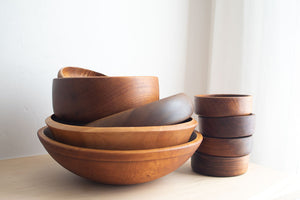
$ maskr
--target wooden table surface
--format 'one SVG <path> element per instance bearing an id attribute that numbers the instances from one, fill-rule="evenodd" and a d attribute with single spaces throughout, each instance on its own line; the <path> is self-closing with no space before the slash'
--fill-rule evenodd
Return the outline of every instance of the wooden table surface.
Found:
<path id="1" fill-rule="evenodd" d="M 300 199 L 300 187 L 283 196 L 278 192 L 289 185 L 289 190 L 292 182 L 296 188 L 298 183 L 296 178 L 262 166 L 250 163 L 248 172 L 241 176 L 226 178 L 220 178 L 204 176 L 192 172 L 189 161 L 173 173 L 154 181 L 142 184 L 127 186 L 118 186 L 104 185 L 86 180 L 71 173 L 60 166 L 48 155 L 42 155 L 29 157 L 5 160 L 0 160 L 0 199 L 7 199 L 11 200 L 24 199 L 28 199 L 32 200 L 39 199 L 62 199 L 66 200 L 70 199 L 74 200 L 81 199 L 111 199 L 120 199 L 124 200 L 129 199 L 139 199 L 143 200 L 150 199 L 198 199 L 196 200 L 205 199 L 237 199 L 241 200 L 248 199 Z"/>

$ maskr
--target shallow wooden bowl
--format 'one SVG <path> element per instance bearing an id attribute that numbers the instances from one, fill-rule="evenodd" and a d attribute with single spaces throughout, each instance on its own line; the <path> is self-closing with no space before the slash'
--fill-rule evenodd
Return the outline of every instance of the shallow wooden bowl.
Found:
<path id="1" fill-rule="evenodd" d="M 77 123 L 86 123 L 120 112 L 159 100 L 159 86 L 157 77 L 112 77 L 101 76 L 97 77 L 65 78 L 58 78 L 53 80 L 52 96 L 53 102 L 53 109 L 56 116 L 61 120 Z"/>
<path id="2" fill-rule="evenodd" d="M 194 111 L 193 104 L 191 100 L 186 94 L 180 93 L 181 94 L 174 95 L 142 106 L 124 111 L 95 121 L 87 124 L 86 126 L 99 127 L 118 127 L 141 126 L 156 126 L 173 124 L 181 122 L 186 120 L 190 118 Z"/>
<path id="3" fill-rule="evenodd" d="M 203 140 L 202 144 L 197 151 L 204 154 L 216 156 L 227 157 L 238 157 L 250 154 L 252 149 L 252 136 L 246 136 L 248 137 L 236 138 L 218 138 L 204 137 Z"/>
<path id="4" fill-rule="evenodd" d="M 121 151 L 111 150 L 104 150 L 84 148 L 76 147 L 58 142 L 54 140 L 49 129 L 45 127 L 38 130 L 38 136 L 41 142 L 50 155 L 62 166 L 72 172 L 82 177 L 105 184 L 115 184 L 122 185 L 142 183 L 154 180 L 170 173 L 182 165 L 196 151 L 202 140 L 201 134 L 193 133 L 191 141 L 184 144 L 170 147 L 145 150 L 125 150 Z"/>
<path id="5" fill-rule="evenodd" d="M 199 131 L 205 136 L 211 137 L 226 138 L 232 138 L 249 136 L 253 134 L 255 130 L 255 117 L 254 113 L 249 115 L 240 116 L 218 117 L 207 117 L 199 116 L 198 119 L 199 127 Z"/>
<path id="6" fill-rule="evenodd" d="M 58 78 L 75 77 L 80 77 L 97 76 L 105 76 L 104 74 L 100 73 L 90 70 L 82 68 L 76 67 L 63 67 L 65 68 L 61 68 L 58 73 Z"/>
<path id="7" fill-rule="evenodd" d="M 208 95 L 196 95 L 194 99 L 195 103 L 195 113 L 201 116 L 216 117 L 228 116 L 247 115 L 252 113 L 252 96 L 250 95 L 227 94 L 210 94 Z"/>
<path id="8" fill-rule="evenodd" d="M 46 123 L 49 127 L 55 139 L 56 140 L 63 143 L 81 147 L 101 149 L 120 150 L 147 149 L 165 147 L 183 144 L 188 141 L 193 131 L 197 125 L 197 121 L 191 118 L 184 122 L 178 124 L 162 126 L 131 127 L 90 127 L 71 125 L 61 123 L 52 116 L 46 119 Z"/>
<path id="9" fill-rule="evenodd" d="M 203 154 L 197 152 L 192 156 L 191 160 L 191 164 L 193 171 L 197 172 L 197 173 L 210 176 L 223 177 L 227 177 L 240 175 L 246 173 L 247 169 L 248 169 L 249 155 L 238 157 L 223 157 L 211 156 Z"/>

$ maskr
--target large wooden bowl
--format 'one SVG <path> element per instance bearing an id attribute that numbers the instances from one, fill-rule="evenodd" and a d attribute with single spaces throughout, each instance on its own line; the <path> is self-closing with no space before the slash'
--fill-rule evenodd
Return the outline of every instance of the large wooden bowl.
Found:
<path id="1" fill-rule="evenodd" d="M 123 111 L 159 100 L 159 86 L 157 77 L 112 77 L 100 76 L 98 77 L 58 78 L 53 80 L 52 96 L 53 102 L 53 109 L 56 116 L 61 120 L 77 123 L 86 123 Z"/>
<path id="2" fill-rule="evenodd" d="M 54 140 L 49 129 L 45 127 L 38 130 L 38 136 L 41 142 L 50 155 L 62 166 L 72 172 L 82 177 L 95 181 L 107 184 L 117 184 L 122 185 L 142 183 L 154 180 L 170 173 L 182 165 L 196 151 L 202 140 L 202 136 L 198 133 L 194 133 L 191 138 L 191 141 L 184 144 L 170 147 L 145 150 L 125 150 L 121 151 L 111 150 L 101 150 L 76 147 L 58 142 Z"/>
<path id="3" fill-rule="evenodd" d="M 247 136 L 249 137 L 235 138 L 218 138 L 204 137 L 203 140 L 202 144 L 197 151 L 204 154 L 216 156 L 227 157 L 238 157 L 247 155 L 251 153 L 252 147 L 252 136 Z"/>
<path id="4" fill-rule="evenodd" d="M 191 164 L 193 171 L 197 172 L 197 173 L 210 176 L 223 177 L 228 177 L 240 175 L 246 173 L 246 172 L 248 168 L 249 158 L 251 156 L 247 155 L 239 157 L 224 157 L 212 156 L 203 154 L 196 152 L 195 153 L 191 159 Z"/>
<path id="5" fill-rule="evenodd" d="M 183 144 L 188 141 L 193 131 L 197 125 L 197 121 L 191 118 L 184 122 L 178 124 L 162 126 L 131 127 L 90 127 L 71 125 L 61 123 L 53 116 L 46 119 L 46 123 L 51 130 L 55 139 L 56 140 L 63 143 L 81 147 L 101 149 L 121 150 L 138 149 L 147 149 L 165 147 Z"/>
<path id="6" fill-rule="evenodd" d="M 249 115 L 240 116 L 218 117 L 207 117 L 199 116 L 198 119 L 199 127 L 199 131 L 205 136 L 211 137 L 230 138 L 242 137 L 249 136 L 253 134 L 255 130 L 255 117 L 254 113 Z"/>
<path id="7" fill-rule="evenodd" d="M 226 94 L 211 94 L 207 95 L 196 95 L 194 99 L 195 103 L 195 113 L 201 116 L 214 117 L 232 116 L 243 115 L 247 115 L 252 113 L 252 96 L 250 95 L 227 94 Z"/>

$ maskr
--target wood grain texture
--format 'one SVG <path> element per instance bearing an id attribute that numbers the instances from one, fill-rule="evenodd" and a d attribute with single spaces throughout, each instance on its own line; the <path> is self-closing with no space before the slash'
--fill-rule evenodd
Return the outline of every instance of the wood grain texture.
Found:
<path id="1" fill-rule="evenodd" d="M 59 119 L 67 122 L 82 123 L 87 123 L 104 117 L 153 102 L 159 100 L 159 86 L 157 77 L 110 77 L 101 76 L 97 77 L 71 78 L 61 78 L 53 80 L 52 96 L 54 113 Z"/>
<path id="2" fill-rule="evenodd" d="M 165 148 L 161 148 L 146 150 L 125 150 L 121 151 L 109 150 L 100 150 L 76 147 L 60 143 L 52 139 L 50 130 L 43 126 L 38 132 L 38 136 L 41 142 L 50 155 L 62 166 L 72 172 L 82 177 L 95 181 L 107 184 L 113 184 L 122 185 L 142 183 L 154 180 L 172 172 L 184 163 L 196 150 L 199 146 L 202 140 L 202 136 L 198 133 L 194 133 L 194 139 L 187 143 L 180 145 Z"/>
<path id="3" fill-rule="evenodd" d="M 223 177 L 228 177 L 240 175 L 246 173 L 247 169 L 248 169 L 249 155 L 244 156 L 240 157 L 223 157 L 211 156 L 195 152 L 191 159 L 191 165 L 193 170 L 197 173 L 210 176 Z"/>
<path id="4" fill-rule="evenodd" d="M 175 124 L 186 120 L 190 118 L 194 111 L 193 104 L 191 100 L 186 94 L 180 93 L 181 94 L 174 95 L 142 106 L 124 111 L 95 121 L 90 123 L 86 124 L 86 126 L 97 127 L 111 127 L 148 126 L 155 126 Z"/>
<path id="5" fill-rule="evenodd" d="M 194 99 L 195 103 L 195 113 L 201 116 L 214 117 L 232 116 L 243 115 L 247 115 L 252 113 L 252 96 L 250 95 L 225 94 L 224 94 L 212 94 L 208 95 L 196 95 Z"/>
<path id="6" fill-rule="evenodd" d="M 237 138 L 218 138 L 204 137 L 201 145 L 198 149 L 197 151 L 204 154 L 209 155 L 225 157 L 238 157 L 247 155 L 251 153 L 252 147 L 252 143 L 253 139 L 251 135 L 247 137 Z"/>
<path id="7" fill-rule="evenodd" d="M 122 150 L 143 149 L 147 149 L 165 147 L 177 145 L 185 143 L 188 141 L 193 131 L 197 125 L 197 121 L 191 118 L 185 122 L 173 125 L 159 126 L 135 127 L 90 127 L 70 125 L 64 124 L 54 120 L 53 121 L 53 116 L 46 119 L 46 123 L 51 130 L 55 139 L 63 143 L 81 147 L 101 149 Z"/>
<path id="8" fill-rule="evenodd" d="M 100 73 L 90 70 L 82 68 L 76 67 L 64 67 L 59 70 L 57 77 L 59 78 L 76 77 L 81 77 L 98 76 L 105 76 L 104 74 Z"/>
<path id="9" fill-rule="evenodd" d="M 199 130 L 204 136 L 222 138 L 232 138 L 249 136 L 255 133 L 255 117 L 254 113 L 249 115 L 240 116 L 218 117 L 207 117 L 199 116 L 198 118 L 199 126 Z"/>

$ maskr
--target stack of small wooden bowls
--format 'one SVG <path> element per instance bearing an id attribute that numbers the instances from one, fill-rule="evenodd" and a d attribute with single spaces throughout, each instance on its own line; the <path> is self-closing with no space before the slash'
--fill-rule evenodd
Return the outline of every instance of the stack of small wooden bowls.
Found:
<path id="1" fill-rule="evenodd" d="M 179 94 L 159 100 L 158 78 L 149 76 L 121 77 L 110 77 L 100 73 L 85 69 L 73 67 L 67 67 L 60 70 L 57 77 L 53 81 L 53 94 L 52 92 L 54 114 L 46 119 L 47 126 L 42 128 L 38 132 L 38 137 L 45 148 L 58 163 L 75 174 L 91 180 L 107 184 L 119 184 L 123 185 L 147 182 L 163 176 L 175 170 L 194 154 L 202 141 L 202 134 L 193 131 L 198 122 L 190 117 L 194 110 L 192 101 L 184 94 Z"/>
<path id="2" fill-rule="evenodd" d="M 255 116 L 252 112 L 252 96 L 248 95 L 220 95 L 199 95 L 195 96 L 195 112 L 198 116 L 199 130 L 203 135 L 203 142 L 192 157 L 191 165 L 193 170 L 198 173 L 211 176 L 224 177 L 240 175 L 246 172 L 248 168 L 249 156 L 252 146 L 252 134 L 254 133 L 255 123 Z"/>

